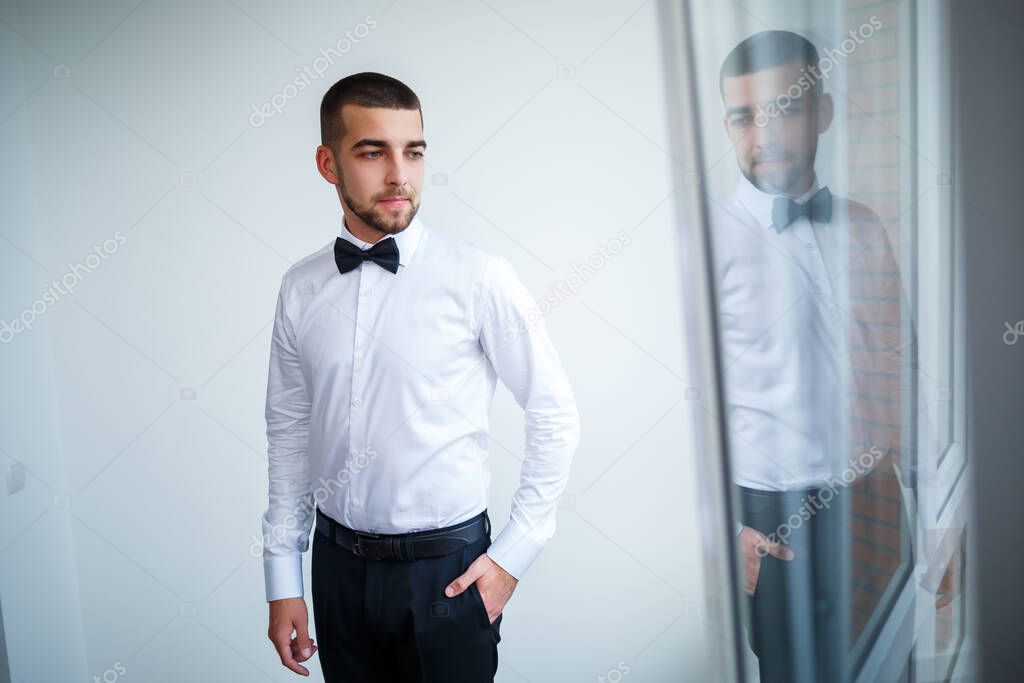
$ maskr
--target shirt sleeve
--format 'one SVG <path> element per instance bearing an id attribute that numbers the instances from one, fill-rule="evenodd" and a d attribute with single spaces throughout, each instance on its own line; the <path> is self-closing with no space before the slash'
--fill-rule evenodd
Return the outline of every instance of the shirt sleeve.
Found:
<path id="1" fill-rule="evenodd" d="M 510 519 L 488 548 L 488 556 L 516 579 L 520 580 L 555 531 L 558 500 L 568 482 L 571 460 L 579 443 L 580 427 L 578 411 L 568 379 L 554 347 L 547 334 L 539 307 L 517 277 L 510 263 L 502 257 L 493 257 L 483 277 L 480 344 L 496 373 L 523 409 L 525 417 L 525 445 L 519 485 L 513 495 Z"/>
<path id="2" fill-rule="evenodd" d="M 302 554 L 307 550 L 313 518 L 310 466 L 307 452 L 311 402 L 298 354 L 295 335 L 286 307 L 287 288 L 284 279 L 278 298 L 271 343 L 265 412 L 268 446 L 268 506 L 262 517 L 263 557 L 267 601 L 293 597 L 303 597 Z"/>

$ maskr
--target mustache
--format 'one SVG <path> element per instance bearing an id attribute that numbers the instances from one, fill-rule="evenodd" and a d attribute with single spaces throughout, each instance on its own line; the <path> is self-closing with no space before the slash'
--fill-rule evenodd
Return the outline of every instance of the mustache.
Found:
<path id="1" fill-rule="evenodd" d="M 758 163 L 766 161 L 788 161 L 792 160 L 791 155 L 783 153 L 764 153 L 766 154 L 761 154 L 751 157 L 751 162 Z"/>

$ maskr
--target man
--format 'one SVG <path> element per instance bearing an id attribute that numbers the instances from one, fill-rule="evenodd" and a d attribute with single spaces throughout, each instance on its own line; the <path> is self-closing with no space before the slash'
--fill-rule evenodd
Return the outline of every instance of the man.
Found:
<path id="1" fill-rule="evenodd" d="M 738 538 L 750 611 L 749 641 L 758 659 L 762 681 L 845 681 L 851 635 L 848 605 L 838 603 L 849 591 L 849 518 L 852 483 L 863 488 L 892 475 L 892 458 L 898 445 L 900 368 L 906 349 L 900 337 L 900 284 L 897 266 L 878 218 L 865 206 L 839 198 L 820 185 L 815 170 L 818 139 L 832 124 L 833 102 L 823 87 L 816 48 L 802 36 L 786 31 L 765 31 L 740 42 L 724 60 L 719 79 L 725 111 L 723 122 L 742 173 L 737 189 L 714 213 L 713 229 L 732 469 L 742 507 Z M 891 381 L 882 390 L 867 388 L 882 377 Z M 872 534 L 872 509 L 863 509 Z M 879 424 L 895 430 L 880 438 Z"/>
<path id="2" fill-rule="evenodd" d="M 269 505 L 263 517 L 266 594 L 270 610 L 268 634 L 286 668 L 308 676 L 301 663 L 318 651 L 326 681 L 489 682 L 496 672 L 502 613 L 518 582 L 554 532 L 557 499 L 564 490 L 579 437 L 579 420 L 570 384 L 542 323 L 521 324 L 535 304 L 505 259 L 427 228 L 418 217 L 426 146 L 420 101 L 404 83 L 379 73 L 359 73 L 340 80 L 327 91 L 321 103 L 321 144 L 316 151 L 317 170 L 337 191 L 343 215 L 338 239 L 290 267 L 282 279 L 272 340 L 266 412 L 269 453 Z M 489 515 L 488 416 L 497 377 L 501 379 L 526 413 L 525 455 L 509 521 L 491 543 Z M 315 516 L 311 591 L 318 646 L 308 637 L 301 560 Z"/>

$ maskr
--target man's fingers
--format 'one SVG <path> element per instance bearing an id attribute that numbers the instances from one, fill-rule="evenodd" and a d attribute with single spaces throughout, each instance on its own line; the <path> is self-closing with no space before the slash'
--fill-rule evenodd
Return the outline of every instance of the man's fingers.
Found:
<path id="1" fill-rule="evenodd" d="M 475 562 L 465 572 L 449 584 L 445 590 L 446 597 L 454 597 L 467 589 L 484 572 L 480 569 L 480 565 Z"/>
<path id="2" fill-rule="evenodd" d="M 448 597 L 454 597 L 464 591 L 468 586 L 470 582 L 466 578 L 467 574 L 463 574 L 449 584 L 445 589 L 445 595 Z"/>
<path id="3" fill-rule="evenodd" d="M 295 640 L 296 648 L 301 658 L 299 661 L 303 661 L 309 658 L 312 654 L 312 644 L 308 634 L 308 622 L 301 620 L 294 624 L 296 635 Z"/>
<path id="4" fill-rule="evenodd" d="M 783 545 L 776 543 L 769 543 L 768 550 L 769 554 L 776 558 L 788 561 L 792 560 L 795 556 L 794 552 L 789 548 Z"/>
<path id="5" fill-rule="evenodd" d="M 317 652 L 317 647 L 314 641 L 311 641 L 308 655 L 304 655 L 298 645 L 297 639 L 293 639 L 290 646 L 293 659 L 298 662 L 304 662 Z"/>
<path id="6" fill-rule="evenodd" d="M 308 633 L 308 619 L 305 601 L 301 597 L 269 601 L 269 622 L 268 635 L 278 654 L 282 665 L 300 675 L 308 677 L 309 671 L 297 662 L 308 660 L 315 650 Z"/>
<path id="7" fill-rule="evenodd" d="M 745 574 L 745 591 L 748 595 L 753 596 L 755 592 L 760 570 L 760 558 L 755 558 L 754 560 L 748 562 Z"/>
<path id="8" fill-rule="evenodd" d="M 745 563 L 744 591 L 752 597 L 756 592 L 762 558 L 770 555 L 780 560 L 789 561 L 794 559 L 795 555 L 792 549 L 781 543 L 772 540 L 755 529 L 745 526 L 740 533 L 740 545 Z"/>
<path id="9" fill-rule="evenodd" d="M 753 542 L 756 554 L 762 558 L 768 555 L 787 561 L 792 560 L 795 556 L 794 552 L 787 546 L 775 541 L 770 540 L 767 536 L 757 532 Z"/>
<path id="10" fill-rule="evenodd" d="M 296 662 L 291 653 L 291 642 L 289 637 L 285 634 L 284 638 L 275 639 L 274 644 L 279 655 L 282 665 L 299 674 L 305 676 L 310 675 L 307 669 Z"/>
<path id="11" fill-rule="evenodd" d="M 450 583 L 445 590 L 446 597 L 453 597 L 465 591 L 470 585 L 474 583 L 492 567 L 498 566 L 484 552 L 474 560 L 463 574 Z"/>

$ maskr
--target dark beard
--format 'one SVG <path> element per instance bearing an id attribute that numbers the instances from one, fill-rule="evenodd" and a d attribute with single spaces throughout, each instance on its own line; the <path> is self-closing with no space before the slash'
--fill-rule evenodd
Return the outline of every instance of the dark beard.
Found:
<path id="1" fill-rule="evenodd" d="M 357 204 L 349 194 L 342 179 L 339 183 L 339 189 L 344 200 L 352 212 L 368 226 L 386 235 L 391 235 L 399 233 L 408 227 L 418 211 L 419 204 L 414 198 L 410 197 L 411 210 L 407 221 L 397 223 L 388 220 L 382 215 L 376 212 L 375 205 L 365 206 Z"/>
<path id="2" fill-rule="evenodd" d="M 811 173 L 809 169 L 805 168 L 797 169 L 786 177 L 784 181 L 785 187 L 777 187 L 762 181 L 750 171 L 741 167 L 740 170 L 743 175 L 750 183 L 763 192 L 774 195 L 791 195 L 794 188 L 801 186 Z"/>

